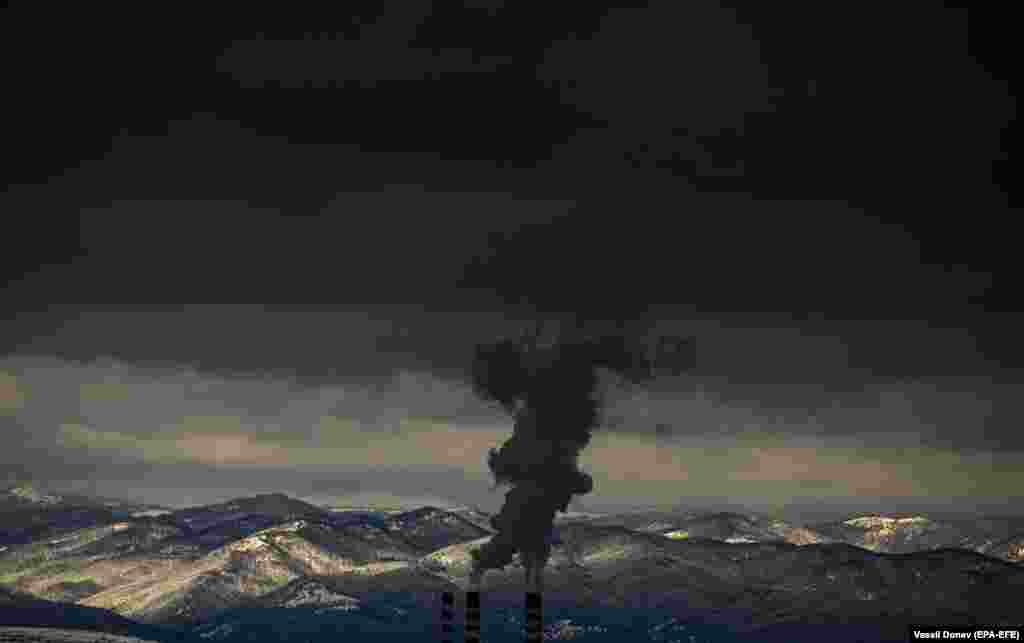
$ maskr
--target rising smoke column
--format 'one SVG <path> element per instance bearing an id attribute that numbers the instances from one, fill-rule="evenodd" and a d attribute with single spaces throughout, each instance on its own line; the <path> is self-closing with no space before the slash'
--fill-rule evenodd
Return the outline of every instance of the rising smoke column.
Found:
<path id="1" fill-rule="evenodd" d="M 491 522 L 498 532 L 490 542 L 473 553 L 475 570 L 500 568 L 512 562 L 515 552 L 539 552 L 545 561 L 551 549 L 544 539 L 551 529 L 557 511 L 565 512 L 573 495 L 589 493 L 593 488 L 593 478 L 578 469 L 578 456 L 587 445 L 600 419 L 601 405 L 598 370 L 604 369 L 635 383 L 652 377 L 655 363 L 645 345 L 629 341 L 624 335 L 609 335 L 577 341 L 562 341 L 546 346 L 539 344 L 539 335 L 524 340 L 508 340 L 477 347 L 473 368 L 474 391 L 481 397 L 497 402 L 516 419 L 513 436 L 498 449 L 489 451 L 488 464 L 497 485 L 512 485 L 502 509 Z M 686 368 L 677 358 L 672 364 L 674 373 Z"/>

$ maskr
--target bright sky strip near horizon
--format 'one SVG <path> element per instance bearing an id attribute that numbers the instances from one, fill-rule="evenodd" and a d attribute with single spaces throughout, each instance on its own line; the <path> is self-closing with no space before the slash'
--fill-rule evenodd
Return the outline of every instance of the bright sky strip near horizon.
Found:
<path id="1" fill-rule="evenodd" d="M 7 427 L 31 428 L 31 446 L 19 454 L 18 462 L 44 478 L 60 480 L 70 461 L 92 466 L 92 477 L 102 488 L 104 475 L 151 470 L 132 485 L 137 493 L 151 485 L 161 499 L 176 494 L 163 486 L 176 469 L 205 468 L 223 471 L 222 485 L 238 489 L 257 484 L 266 469 L 286 488 L 340 499 L 372 496 L 398 498 L 420 488 L 435 502 L 493 505 L 501 496 L 486 493 L 488 474 L 483 456 L 511 433 L 509 417 L 475 399 L 465 382 L 405 369 L 388 378 L 314 384 L 268 374 L 261 377 L 218 376 L 191 369 L 135 366 L 109 359 L 80 363 L 51 358 L 23 357 L 0 361 L 0 416 Z M 993 401 L 967 392 L 951 395 L 935 384 L 914 383 L 817 398 L 821 408 L 763 408 L 748 401 L 724 401 L 696 377 L 684 377 L 651 390 L 613 391 L 605 421 L 580 461 L 595 477 L 598 491 L 582 500 L 585 507 L 686 504 L 688 497 L 726 496 L 770 507 L 832 502 L 841 507 L 858 498 L 949 499 L 949 508 L 968 509 L 973 502 L 1010 495 L 1022 472 L 1021 451 L 965 449 L 964 424 L 983 425 Z M 371 470 L 388 474 L 394 488 L 366 488 L 372 475 L 353 485 L 344 474 Z M 189 495 L 213 500 L 224 493 L 215 486 Z M 945 423 L 925 426 L 918 415 L 945 418 Z M 329 471 L 342 478 L 331 489 Z M 321 480 L 313 489 L 306 476 Z M 12 440 L 15 452 L 26 447 Z"/>

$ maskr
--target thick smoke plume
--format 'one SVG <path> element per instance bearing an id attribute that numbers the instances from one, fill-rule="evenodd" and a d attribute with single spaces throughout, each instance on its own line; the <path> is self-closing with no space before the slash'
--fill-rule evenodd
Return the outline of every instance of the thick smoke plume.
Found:
<path id="1" fill-rule="evenodd" d="M 666 372 L 677 374 L 687 369 L 693 357 L 686 340 L 663 341 L 656 352 L 648 344 L 620 334 L 581 338 L 561 337 L 553 342 L 543 342 L 539 331 L 529 337 L 505 340 L 477 347 L 473 367 L 473 389 L 481 397 L 498 403 L 515 418 L 514 435 L 498 449 L 489 451 L 488 464 L 497 485 L 512 485 L 503 507 L 491 523 L 499 533 L 473 555 L 476 572 L 508 566 L 517 551 L 539 557 L 543 564 L 550 554 L 550 534 L 557 511 L 566 512 L 572 497 L 593 491 L 593 478 L 578 469 L 578 458 L 601 419 L 600 371 L 607 371 L 633 383 L 655 377 L 664 365 Z"/>

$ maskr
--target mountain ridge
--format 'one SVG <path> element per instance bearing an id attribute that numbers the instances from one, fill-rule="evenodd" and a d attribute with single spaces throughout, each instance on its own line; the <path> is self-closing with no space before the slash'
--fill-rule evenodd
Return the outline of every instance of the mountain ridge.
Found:
<path id="1" fill-rule="evenodd" d="M 242 497 L 153 516 L 109 515 L 106 523 L 71 528 L 0 551 L 0 584 L 42 599 L 106 611 L 146 625 L 175 627 L 192 634 L 212 624 L 232 622 L 239 627 L 202 632 L 231 641 L 263 610 L 305 610 L 315 619 L 371 618 L 375 624 L 409 608 L 432 612 L 438 592 L 467 590 L 471 552 L 493 537 L 488 514 L 475 507 L 424 506 L 399 512 L 331 511 L 279 493 Z M 836 618 L 893 621 L 925 616 L 929 608 L 965 623 L 977 612 L 997 621 L 1013 616 L 1004 599 L 1024 588 L 1024 566 L 1011 557 L 1017 523 L 1011 519 L 953 523 L 921 516 L 862 515 L 807 527 L 753 514 L 724 511 L 648 512 L 621 514 L 559 516 L 556 526 L 564 543 L 554 549 L 546 574 L 546 597 L 552 604 L 600 610 L 610 608 L 711 613 L 741 613 L 759 627 Z M 517 558 L 509 568 L 487 574 L 484 591 L 495 608 L 522 602 L 522 570 Z M 38 513 L 62 514 L 66 507 L 47 503 Z M 962 537 L 978 546 L 973 549 L 947 545 Z M 886 551 L 911 548 L 915 541 L 928 548 L 920 551 Z M 1001 558 L 990 555 L 1001 547 L 1009 553 Z"/>

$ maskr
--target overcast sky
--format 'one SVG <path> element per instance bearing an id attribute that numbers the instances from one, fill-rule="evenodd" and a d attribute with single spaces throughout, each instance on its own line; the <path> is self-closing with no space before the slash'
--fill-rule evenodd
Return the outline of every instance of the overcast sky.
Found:
<path id="1" fill-rule="evenodd" d="M 498 2 L 418 4 L 401 14 L 320 23 L 316 35 L 233 30 L 196 35 L 187 48 L 172 33 L 99 37 L 54 32 L 38 62 L 19 69 L 21 137 L 12 144 L 21 161 L 3 195 L 9 275 L 0 339 L 0 467 L 21 476 L 178 506 L 259 491 L 282 491 L 338 502 L 477 504 L 496 511 L 503 496 L 491 490 L 485 452 L 511 435 L 511 419 L 473 396 L 466 379 L 473 345 L 519 331 L 529 320 L 571 311 L 591 320 L 635 320 L 659 333 L 696 337 L 698 365 L 686 376 L 608 392 L 609 406 L 581 463 L 597 484 L 577 508 L 732 504 L 770 509 L 1020 511 L 1024 474 L 1024 375 L 1008 222 L 1017 213 L 998 184 L 1000 134 L 1015 113 L 1005 82 L 967 47 L 966 11 L 896 12 L 887 18 L 808 16 L 822 28 L 805 31 L 767 12 L 722 10 L 712 3 L 652 3 L 648 9 L 589 9 L 572 17 L 540 17 Z M 7 24 L 34 25 L 43 18 L 22 7 Z M 18 51 L 35 43 L 18 28 L 5 46 Z"/>

